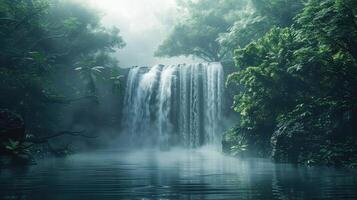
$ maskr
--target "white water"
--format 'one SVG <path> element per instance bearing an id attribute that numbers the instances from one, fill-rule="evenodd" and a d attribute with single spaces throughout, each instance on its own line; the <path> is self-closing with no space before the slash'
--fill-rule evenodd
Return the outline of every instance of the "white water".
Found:
<path id="1" fill-rule="evenodd" d="M 132 138 L 132 142 L 143 145 L 158 145 L 164 148 L 176 145 L 179 145 L 192 148 L 204 145 L 214 145 L 219 146 L 221 139 L 221 129 L 220 124 L 222 117 L 223 75 L 223 67 L 218 63 L 166 66 L 158 65 L 151 68 L 141 67 L 134 68 L 130 71 L 127 82 L 127 86 L 124 103 L 124 119 L 122 124 L 126 133 Z"/>
<path id="2" fill-rule="evenodd" d="M 169 144 L 169 139 L 170 135 L 169 134 L 173 132 L 173 126 L 171 122 L 170 121 L 171 101 L 172 97 L 172 90 L 176 89 L 174 88 L 173 87 L 173 83 L 176 79 L 176 75 L 175 77 L 174 73 L 177 67 L 173 66 L 168 66 L 163 69 L 163 70 L 161 74 L 160 82 L 159 86 L 157 102 L 158 102 L 158 111 L 157 115 L 158 119 L 157 118 L 158 125 L 157 123 L 159 134 L 159 142 L 161 145 L 165 145 L 165 146 Z"/>

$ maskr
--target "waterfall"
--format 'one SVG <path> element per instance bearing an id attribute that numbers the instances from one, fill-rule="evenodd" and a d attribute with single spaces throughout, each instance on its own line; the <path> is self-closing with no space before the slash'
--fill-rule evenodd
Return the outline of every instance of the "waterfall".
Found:
<path id="1" fill-rule="evenodd" d="M 173 84 L 173 83 L 175 79 L 174 73 L 177 67 L 173 66 L 169 66 L 165 67 L 161 74 L 160 82 L 159 86 L 157 102 L 158 102 L 158 111 L 157 115 L 158 119 L 157 120 L 158 122 L 159 144 L 167 146 L 169 143 L 169 139 L 170 135 L 173 131 L 173 126 L 170 120 L 170 112 L 172 108 L 171 102 L 172 96 L 172 91 L 174 91 Z"/>
<path id="2" fill-rule="evenodd" d="M 219 145 L 221 140 L 222 103 L 224 78 L 223 69 L 220 63 L 209 63 L 205 64 L 179 65 L 164 66 L 162 65 L 157 65 L 151 68 L 145 67 L 136 67 L 131 69 L 128 76 L 124 104 L 122 125 L 125 133 L 130 137 L 132 143 L 142 145 L 153 145 L 167 148 L 171 146 L 178 145 L 193 148 L 205 145 Z"/>

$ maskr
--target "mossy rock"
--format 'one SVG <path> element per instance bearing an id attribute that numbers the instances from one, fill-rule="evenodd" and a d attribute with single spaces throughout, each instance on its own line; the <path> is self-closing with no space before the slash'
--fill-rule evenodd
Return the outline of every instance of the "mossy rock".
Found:
<path id="1" fill-rule="evenodd" d="M 5 141 L 9 139 L 16 140 L 14 141 L 22 140 L 25 136 L 25 124 L 23 119 L 21 116 L 14 112 L 6 109 L 0 109 L 0 141 Z"/>

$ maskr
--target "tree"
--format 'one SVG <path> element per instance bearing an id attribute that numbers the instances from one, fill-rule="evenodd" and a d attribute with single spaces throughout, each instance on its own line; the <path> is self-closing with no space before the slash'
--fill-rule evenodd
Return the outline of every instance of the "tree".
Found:
<path id="1" fill-rule="evenodd" d="M 257 11 L 257 14 L 261 16 L 265 16 L 272 20 L 274 24 L 280 27 L 289 27 L 294 22 L 293 20 L 296 15 L 302 10 L 304 6 L 303 4 L 303 0 L 252 0 L 254 6 Z"/>
<path id="2" fill-rule="evenodd" d="M 75 70 L 75 64 L 88 60 L 92 60 L 98 65 L 105 67 L 107 72 L 119 66 L 118 62 L 109 55 L 117 49 L 123 48 L 125 44 L 119 33 L 119 28 L 105 28 L 100 22 L 100 18 L 94 10 L 77 2 L 65 0 L 2 0 L 0 4 L 0 42 L 2 46 L 0 50 L 0 93 L 3 94 L 0 99 L 0 106 L 16 111 L 24 117 L 28 128 L 33 129 L 40 127 L 44 129 L 56 129 L 60 112 L 58 108 L 53 108 L 52 104 L 67 104 L 75 100 L 81 99 L 87 96 L 88 83 L 84 81 L 78 81 L 78 74 Z M 111 77 L 109 73 L 104 73 L 109 82 Z"/>
<path id="3" fill-rule="evenodd" d="M 180 3 L 182 16 L 179 17 L 179 21 L 175 26 L 168 38 L 160 45 L 155 55 L 158 56 L 166 56 L 170 57 L 179 56 L 195 56 L 206 61 L 220 61 L 226 58 L 229 51 L 221 46 L 217 40 L 220 34 L 226 32 L 228 29 L 241 14 L 240 11 L 247 7 L 247 1 L 243 0 L 218 0 L 202 0 L 198 1 L 184 1 Z"/>
<path id="4" fill-rule="evenodd" d="M 298 17 L 296 27 L 302 30 L 302 34 L 308 35 L 310 40 L 317 40 L 332 45 L 349 54 L 356 60 L 357 58 L 357 2 L 352 0 L 320 0 L 316 1 L 309 1 L 304 10 Z"/>
<path id="5" fill-rule="evenodd" d="M 357 75 L 356 48 L 357 33 L 356 24 L 356 3 L 351 0 L 311 0 L 305 6 L 302 12 L 296 17 L 293 25 L 285 28 L 274 28 L 257 41 L 253 41 L 243 48 L 237 48 L 234 53 L 236 64 L 240 70 L 230 76 L 230 80 L 234 82 L 243 88 L 235 98 L 234 109 L 241 114 L 240 124 L 238 130 L 251 130 L 251 138 L 269 143 L 271 138 L 273 145 L 273 157 L 280 161 L 287 159 L 295 162 L 312 163 L 337 163 L 341 162 L 352 163 L 357 149 L 350 147 L 357 143 L 357 137 L 354 133 L 355 126 L 353 122 L 357 115 Z M 335 156 L 324 155 L 327 151 L 321 149 L 329 149 Z M 348 149 L 340 149 L 347 141 L 349 145 Z"/>
<path id="6" fill-rule="evenodd" d="M 265 35 L 269 30 L 275 26 L 284 28 L 285 27 L 289 27 L 293 22 L 293 18 L 303 9 L 303 4 L 301 0 L 252 0 L 252 5 L 250 9 L 246 9 L 241 11 L 242 14 L 229 29 L 226 33 L 221 34 L 218 40 L 221 46 L 226 49 L 230 52 L 237 48 L 243 48 L 251 42 L 257 40 Z"/>
<path id="7" fill-rule="evenodd" d="M 230 75 L 229 81 L 233 81 L 243 87 L 243 90 L 236 96 L 234 105 L 235 111 L 240 112 L 241 116 L 241 125 L 249 127 L 253 129 L 262 125 L 275 123 L 276 118 L 280 113 L 290 109 L 296 98 L 293 91 L 296 91 L 295 78 L 288 73 L 288 67 L 293 57 L 293 51 L 300 45 L 294 41 L 295 34 L 289 29 L 274 28 L 262 38 L 255 42 L 249 44 L 243 49 L 239 49 L 235 51 L 235 60 L 237 66 L 241 66 L 239 71 Z"/>

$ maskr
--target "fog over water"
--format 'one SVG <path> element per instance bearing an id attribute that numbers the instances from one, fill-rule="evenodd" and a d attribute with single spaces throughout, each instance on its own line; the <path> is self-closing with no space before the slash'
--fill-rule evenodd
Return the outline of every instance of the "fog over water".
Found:
<path id="1" fill-rule="evenodd" d="M 110 200 L 125 199 L 160 200 L 168 199 L 177 200 L 210 200 L 225 199 L 234 200 L 239 199 L 243 200 L 290 199 L 356 199 L 357 193 L 355 189 L 356 181 L 356 174 L 346 171 L 320 167 L 316 168 L 297 167 L 289 164 L 275 164 L 265 159 L 237 159 L 225 156 L 206 147 L 201 149 L 191 150 L 174 149 L 166 152 L 161 152 L 148 149 L 139 151 L 127 152 L 107 151 L 74 155 L 64 159 L 49 159 L 40 161 L 37 165 L 32 166 L 26 171 L 22 170 L 7 170 L 0 172 L 0 197 L 7 199 L 32 199 L 77 200 L 100 199 Z"/>
<path id="2" fill-rule="evenodd" d="M 120 50 L 116 54 L 120 62 L 120 67 L 143 66 L 152 66 L 156 64 L 170 64 L 193 63 L 199 62 L 201 60 L 182 57 L 176 58 L 158 58 L 154 57 L 154 53 L 157 48 L 170 32 L 176 20 L 175 17 L 175 13 L 177 13 L 176 0 L 152 0 L 148 1 L 138 0 L 90 0 L 92 6 L 104 14 L 103 22 L 107 27 L 114 26 L 119 28 L 126 43 L 126 47 Z"/>

